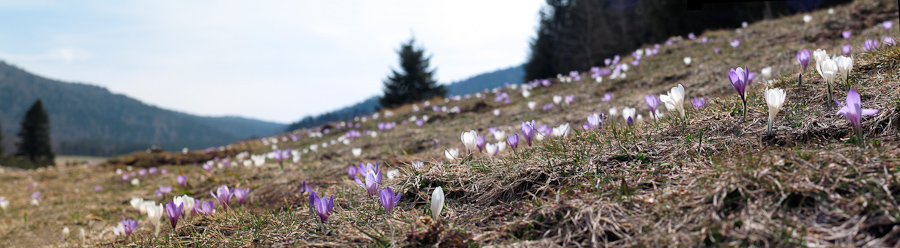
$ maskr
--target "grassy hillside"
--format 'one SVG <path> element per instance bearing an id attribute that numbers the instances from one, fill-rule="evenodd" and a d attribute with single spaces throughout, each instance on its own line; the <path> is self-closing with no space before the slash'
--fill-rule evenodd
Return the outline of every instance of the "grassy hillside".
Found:
<path id="1" fill-rule="evenodd" d="M 751 246 L 791 247 L 796 246 L 894 246 L 900 238 L 895 229 L 900 212 L 900 148 L 900 46 L 883 46 L 871 51 L 862 51 L 863 40 L 885 37 L 882 21 L 899 22 L 897 1 L 863 0 L 835 8 L 832 15 L 822 9 L 809 13 L 813 20 L 805 24 L 802 15 L 758 22 L 740 30 L 711 31 L 698 35 L 712 39 L 709 43 L 677 37 L 627 71 L 627 78 L 595 82 L 584 73 L 583 80 L 535 87 L 527 99 L 518 90 L 504 89 L 513 103 L 505 104 L 492 99 L 430 100 L 432 105 L 460 108 L 460 113 L 434 112 L 428 107 L 413 113 L 411 105 L 393 109 L 391 117 L 369 118 L 357 130 L 378 130 L 377 122 L 397 122 L 396 128 L 350 139 L 348 146 L 337 141 L 350 130 L 331 123 L 331 132 L 315 138 L 304 130 L 267 139 L 235 143 L 225 151 L 137 154 L 112 159 L 102 166 L 62 166 L 36 171 L 7 171 L 0 174 L 2 189 L 21 189 L 1 192 L 11 203 L 0 219 L 0 246 L 78 246 L 78 229 L 85 228 L 87 245 L 124 247 L 129 246 L 303 247 L 420 246 L 458 247 L 473 246 L 555 247 L 650 246 L 658 247 Z M 128 205 L 132 197 L 169 202 L 173 194 L 157 197 L 153 192 L 160 185 L 174 185 L 176 174 L 188 176 L 188 187 L 176 186 L 175 195 L 185 193 L 204 201 L 212 200 L 209 191 L 222 185 L 251 188 L 247 204 L 240 208 L 233 198 L 229 209 L 181 220 L 173 230 L 164 219 L 160 237 L 154 237 L 146 217 Z M 834 84 L 834 95 L 843 102 L 850 88 L 860 92 L 862 108 L 880 109 L 877 114 L 861 118 L 866 139 L 858 145 L 852 137 L 851 125 L 825 93 L 826 84 L 813 67 L 801 72 L 794 55 L 801 49 L 823 49 L 834 55 L 845 42 L 853 45 L 854 66 L 847 85 Z M 573 127 L 565 136 L 544 138 L 530 146 L 522 139 L 517 150 L 507 149 L 494 157 L 479 152 L 465 159 L 447 159 L 444 154 L 447 149 L 465 149 L 460 141 L 461 132 L 474 130 L 489 142 L 501 142 L 490 135 L 490 128 L 521 135 L 521 122 L 532 121 L 553 127 L 568 123 Z M 747 92 L 747 118 L 742 117 L 742 102 L 728 81 L 728 69 L 744 65 L 756 72 L 767 66 L 773 69 L 770 86 L 785 89 L 788 98 L 775 120 L 773 133 L 766 133 L 767 109 L 763 95 L 765 79 L 759 73 Z M 378 162 L 385 174 L 380 190 L 389 186 L 402 196 L 390 215 L 349 176 L 347 167 Z M 187 161 L 230 157 L 235 161 L 242 150 L 254 154 L 270 153 L 275 139 L 278 146 L 303 152 L 297 164 L 288 159 L 283 168 L 271 158 L 262 166 L 212 168 L 209 172 Z M 644 95 L 665 93 L 680 83 L 686 90 L 685 117 L 667 110 L 659 120 L 649 120 Z M 319 195 L 334 196 L 333 212 L 323 226 L 310 211 L 304 185 Z M 125 183 L 115 169 L 128 170 L 127 164 L 169 169 L 169 174 L 143 177 L 138 185 Z M 139 218 L 139 229 L 129 237 L 115 236 L 111 231 L 121 218 Z M 589 114 L 608 113 L 613 107 L 619 114 L 609 115 L 598 131 L 580 129 Z M 446 201 L 439 219 L 433 219 L 430 204 L 435 187 L 442 186 Z M 632 126 L 626 124 L 621 114 L 624 107 L 636 108 L 645 118 Z M 542 110 L 556 96 L 574 96 L 574 102 Z M 693 109 L 690 98 L 709 97 L 706 108 Z M 29 194 L 42 191 L 40 206 L 29 205 Z M 429 116 L 423 127 L 401 121 Z M 73 229 L 67 242 L 60 240 L 62 227 Z M 840 38 L 841 30 L 854 30 L 849 42 Z M 741 42 L 737 49 L 727 45 L 736 38 Z M 605 93 L 615 94 L 610 102 L 601 100 Z M 529 100 L 537 103 L 535 111 L 526 107 Z M 689 67 L 681 61 L 689 55 L 693 59 Z M 363 150 L 357 158 L 351 151 L 354 147 Z M 412 163 L 423 161 L 423 168 L 413 168 Z M 900 37 L 896 24 L 889 32 Z M 632 58 L 623 55 L 622 63 L 631 63 Z"/>
<path id="2" fill-rule="evenodd" d="M 195 149 L 224 145 L 246 137 L 272 135 L 282 130 L 284 125 L 233 117 L 198 117 L 151 106 L 121 94 L 114 94 L 102 87 L 76 83 L 67 83 L 41 77 L 0 61 L 0 115 L 7 151 L 13 151 L 13 138 L 18 131 L 21 118 L 28 107 L 38 98 L 42 99 L 50 118 L 51 133 L 54 149 L 58 154 L 113 155 L 145 149 L 154 144 L 171 150 L 180 150 L 183 146 Z"/>

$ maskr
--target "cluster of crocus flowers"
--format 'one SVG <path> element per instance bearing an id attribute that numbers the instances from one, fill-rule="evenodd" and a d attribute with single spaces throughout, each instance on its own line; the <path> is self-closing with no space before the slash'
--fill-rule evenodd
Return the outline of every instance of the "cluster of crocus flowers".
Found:
<path id="1" fill-rule="evenodd" d="M 596 114 L 592 114 L 587 117 L 587 122 L 583 124 L 583 129 L 586 131 L 594 129 L 600 129 L 600 128 L 602 124 L 602 119 L 600 115 Z"/>
<path id="2" fill-rule="evenodd" d="M 118 236 L 121 235 L 128 236 L 132 234 L 137 228 L 138 226 L 138 222 L 137 220 L 129 219 L 122 218 L 120 222 L 113 230 L 113 233 Z"/>
<path id="3" fill-rule="evenodd" d="M 782 107 L 786 96 L 784 90 L 777 88 L 772 89 L 766 88 L 764 95 L 768 108 L 769 116 L 767 128 L 767 132 L 771 132 L 773 125 L 775 117 Z"/>
<path id="4" fill-rule="evenodd" d="M 861 125 L 861 117 L 864 115 L 873 115 L 877 114 L 879 110 L 875 109 L 865 109 L 861 108 L 861 102 L 860 97 L 858 93 L 855 89 L 850 89 L 847 95 L 846 101 L 846 105 L 841 103 L 835 99 L 835 102 L 841 106 L 841 108 L 837 113 L 845 116 L 851 123 L 858 136 L 858 141 L 861 143 L 863 136 Z"/>

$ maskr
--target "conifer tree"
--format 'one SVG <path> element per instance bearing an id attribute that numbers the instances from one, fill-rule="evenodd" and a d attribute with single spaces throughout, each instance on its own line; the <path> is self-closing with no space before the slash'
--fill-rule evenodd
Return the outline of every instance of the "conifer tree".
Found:
<path id="1" fill-rule="evenodd" d="M 383 108 L 392 108 L 407 103 L 428 99 L 437 96 L 444 97 L 447 91 L 443 85 L 439 85 L 433 77 L 436 69 L 429 69 L 430 65 L 430 57 L 424 57 L 424 49 L 415 47 L 415 39 L 411 38 L 407 43 L 403 43 L 398 53 L 400 60 L 400 71 L 393 70 L 390 76 L 383 82 L 384 86 L 384 95 L 379 99 L 380 103 Z"/>
<path id="2" fill-rule="evenodd" d="M 49 118 L 42 105 L 42 101 L 38 98 L 25 114 L 21 123 L 21 128 L 18 134 L 20 140 L 18 144 L 16 155 L 25 157 L 34 162 L 43 161 L 53 163 L 54 155 L 51 149 L 50 138 L 50 129 Z"/>

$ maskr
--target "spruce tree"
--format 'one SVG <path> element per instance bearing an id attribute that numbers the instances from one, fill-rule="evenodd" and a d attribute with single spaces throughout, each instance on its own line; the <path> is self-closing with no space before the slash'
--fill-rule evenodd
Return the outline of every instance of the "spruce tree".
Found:
<path id="1" fill-rule="evenodd" d="M 430 57 L 424 57 L 424 49 L 415 47 L 414 38 L 411 38 L 407 43 L 403 43 L 398 53 L 400 61 L 400 67 L 401 71 L 393 70 L 390 76 L 383 82 L 384 86 L 384 95 L 379 99 L 380 103 L 383 108 L 392 108 L 407 103 L 428 99 L 437 96 L 444 97 L 447 91 L 443 85 L 439 85 L 433 77 L 436 69 L 429 69 L 430 65 Z"/>
<path id="2" fill-rule="evenodd" d="M 42 161 L 52 163 L 54 155 L 51 149 L 50 138 L 50 131 L 49 118 L 42 105 L 42 101 L 38 98 L 25 114 L 21 123 L 21 128 L 18 134 L 19 139 L 18 148 L 16 155 L 25 157 L 34 162 Z"/>

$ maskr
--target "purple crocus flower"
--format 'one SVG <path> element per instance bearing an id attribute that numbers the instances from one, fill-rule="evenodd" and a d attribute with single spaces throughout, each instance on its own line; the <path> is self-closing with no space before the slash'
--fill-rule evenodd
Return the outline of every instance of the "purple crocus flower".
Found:
<path id="1" fill-rule="evenodd" d="M 696 37 L 694 33 L 692 32 L 691 31 L 688 35 L 688 38 L 692 40 L 697 38 Z"/>
<path id="2" fill-rule="evenodd" d="M 202 165 L 204 166 L 202 166 L 205 171 L 210 172 L 213 167 L 212 161 L 207 161 L 207 162 Z"/>
<path id="3" fill-rule="evenodd" d="M 159 189 L 157 191 L 157 196 L 159 197 L 167 194 L 171 192 L 173 187 L 169 186 L 160 185 Z"/>
<path id="4" fill-rule="evenodd" d="M 476 147 L 479 151 L 483 151 L 483 150 L 485 146 L 485 136 L 483 135 L 479 136 L 476 136 Z"/>
<path id="5" fill-rule="evenodd" d="M 612 100 L 613 96 L 613 94 L 611 93 L 605 93 L 603 97 L 599 100 L 606 102 L 610 102 Z"/>
<path id="6" fill-rule="evenodd" d="M 395 193 L 390 187 L 386 187 L 386 189 L 379 191 L 379 197 L 383 207 L 388 215 L 390 215 L 392 210 L 397 204 L 399 201 L 401 196 L 399 192 Z"/>
<path id="7" fill-rule="evenodd" d="M 852 32 L 851 30 L 844 30 L 842 33 L 843 38 L 849 40 L 851 36 Z"/>
<path id="8" fill-rule="evenodd" d="M 529 124 L 528 122 L 523 122 L 521 125 L 521 129 L 524 137 L 530 148 L 531 145 L 532 147 L 532 138 L 533 140 L 535 134 L 535 130 L 533 124 Z"/>
<path id="9" fill-rule="evenodd" d="M 740 41 L 737 39 L 734 40 L 730 42 L 730 46 L 734 47 L 732 48 L 736 48 L 740 45 Z"/>
<path id="10" fill-rule="evenodd" d="M 878 41 L 870 39 L 866 39 L 868 40 L 864 41 L 864 50 L 867 52 L 873 50 L 879 46 Z"/>
<path id="11" fill-rule="evenodd" d="M 702 39 L 701 39 L 703 43 L 708 43 L 708 37 L 704 37 L 706 36 L 702 37 Z"/>
<path id="12" fill-rule="evenodd" d="M 334 203 L 334 199 L 333 195 L 329 198 L 321 198 L 314 192 L 310 192 L 309 203 L 311 207 L 316 213 L 319 217 L 320 221 L 324 224 L 327 220 L 331 213 L 333 209 Z"/>
<path id="13" fill-rule="evenodd" d="M 507 138 L 507 142 L 513 149 L 514 150 L 516 149 L 519 143 L 519 137 L 517 133 L 513 133 L 515 134 L 508 135 Z"/>
<path id="14" fill-rule="evenodd" d="M 211 194 L 213 198 L 220 202 L 223 206 L 224 207 L 222 208 L 227 210 L 228 205 L 227 205 L 229 200 L 230 200 L 234 193 L 234 192 L 229 189 L 226 185 L 221 185 L 217 190 L 215 194 L 212 190 L 210 190 L 210 194 Z"/>
<path id="15" fill-rule="evenodd" d="M 595 114 L 591 115 L 590 114 L 587 118 L 588 123 L 587 123 L 590 127 L 591 128 L 595 128 L 599 129 L 602 124 L 602 119 L 599 115 Z"/>
<path id="16" fill-rule="evenodd" d="M 40 200 L 41 193 L 39 192 L 41 191 L 36 191 L 34 192 L 30 195 L 30 197 L 31 199 L 36 200 Z"/>
<path id="17" fill-rule="evenodd" d="M 645 97 L 645 101 L 650 111 L 654 118 L 656 118 L 655 114 L 657 109 L 660 102 L 659 98 L 655 95 L 646 95 Z"/>
<path id="18" fill-rule="evenodd" d="M 148 173 L 151 175 L 154 175 L 158 170 L 158 168 L 156 167 L 152 167 L 148 169 Z"/>
<path id="19" fill-rule="evenodd" d="M 304 180 L 301 185 L 300 190 L 302 192 L 312 192 L 312 188 L 310 184 L 307 184 L 306 180 Z"/>
<path id="20" fill-rule="evenodd" d="M 535 129 L 539 132 L 544 134 L 544 137 L 550 137 L 550 136 L 552 133 L 552 128 L 551 128 L 547 125 L 542 125 Z"/>
<path id="21" fill-rule="evenodd" d="M 736 68 L 731 68 L 729 72 L 729 79 L 731 83 L 738 93 L 742 99 L 742 101 L 745 101 L 745 91 L 749 83 L 750 76 L 750 72 L 748 70 L 746 66 L 743 68 L 739 67 L 735 69 Z"/>
<path id="22" fill-rule="evenodd" d="M 693 98 L 692 101 L 694 108 L 698 110 L 704 108 L 707 104 L 707 100 L 704 96 L 704 98 Z"/>
<path id="23" fill-rule="evenodd" d="M 182 187 L 186 187 L 187 179 L 188 178 L 184 175 L 180 175 L 176 177 L 176 179 L 177 183 Z"/>
<path id="24" fill-rule="evenodd" d="M 837 113 L 845 116 L 851 123 L 853 127 L 857 132 L 861 132 L 861 117 L 864 115 L 875 115 L 880 111 L 876 109 L 861 109 L 861 103 L 860 96 L 856 90 L 851 88 L 848 93 L 846 101 L 846 105 L 842 104 L 836 99 L 834 100 L 842 107 Z"/>
<path id="25" fill-rule="evenodd" d="M 164 168 L 160 170 L 160 174 L 162 175 L 166 175 L 168 173 L 168 169 L 167 169 Z"/>
<path id="26" fill-rule="evenodd" d="M 717 54 L 718 54 L 720 50 L 717 46 L 716 48 L 713 48 L 714 53 Z"/>
<path id="27" fill-rule="evenodd" d="M 137 220 L 121 218 L 121 223 L 124 229 L 125 235 L 127 236 L 133 233 L 133 231 L 137 229 L 138 225 L 138 221 Z"/>
<path id="28" fill-rule="evenodd" d="M 362 162 L 357 170 L 360 173 L 364 175 L 365 183 L 357 177 L 355 179 L 356 183 L 366 189 L 369 197 L 374 196 L 377 192 L 378 186 L 382 181 L 382 173 L 377 163 L 373 167 L 371 163 L 363 167 Z"/>
<path id="29" fill-rule="evenodd" d="M 98 185 L 94 187 L 94 190 L 96 191 L 100 191 L 104 188 L 102 186 Z"/>
<path id="30" fill-rule="evenodd" d="M 809 59 L 810 61 L 811 56 L 810 52 L 806 49 L 802 49 L 804 50 L 798 52 L 796 55 L 797 59 L 801 65 L 804 71 L 805 70 L 806 70 L 809 64 Z"/>
<path id="31" fill-rule="evenodd" d="M 552 109 L 553 106 L 554 105 L 549 103 L 545 105 L 544 104 L 543 109 L 544 111 L 548 111 Z"/>
<path id="32" fill-rule="evenodd" d="M 564 101 L 566 104 L 570 104 L 574 102 L 574 95 L 568 95 L 564 97 Z"/>
<path id="33" fill-rule="evenodd" d="M 122 177 L 123 181 L 127 181 L 126 182 L 130 179 L 130 175 L 128 174 L 123 174 Z"/>
<path id="34" fill-rule="evenodd" d="M 885 36 L 887 37 L 883 37 L 883 43 L 886 45 L 895 45 L 896 43 L 894 39 L 894 38 Z"/>
<path id="35" fill-rule="evenodd" d="M 842 46 L 842 51 L 846 56 L 850 56 L 851 52 L 851 45 L 849 44 L 845 44 L 847 45 Z"/>
<path id="36" fill-rule="evenodd" d="M 140 177 L 144 177 L 147 173 L 147 170 L 145 169 L 140 169 L 138 172 L 138 173 Z"/>
<path id="37" fill-rule="evenodd" d="M 882 25 L 886 32 L 890 30 L 893 25 L 893 22 L 891 21 L 884 21 Z"/>
<path id="38" fill-rule="evenodd" d="M 212 214 L 215 210 L 215 206 L 214 201 L 211 200 L 207 202 L 203 202 L 196 199 L 195 200 L 195 206 L 194 210 L 201 214 L 208 215 Z"/>
<path id="39" fill-rule="evenodd" d="M 357 167 L 355 166 L 349 166 L 348 169 L 348 175 L 349 175 L 351 179 L 355 179 L 357 174 L 358 174 Z"/>
<path id="40" fill-rule="evenodd" d="M 166 211 L 171 223 L 173 230 L 176 228 L 178 219 L 180 218 L 183 213 L 183 203 L 178 204 L 177 206 L 172 202 L 167 202 L 165 205 Z"/>
<path id="41" fill-rule="evenodd" d="M 232 191 L 234 192 L 234 196 L 238 199 L 240 205 L 243 205 L 249 193 L 250 188 L 237 188 L 237 187 Z"/>
<path id="42" fill-rule="evenodd" d="M 634 123 L 634 121 L 632 117 L 630 116 L 629 116 L 626 121 L 626 122 L 628 126 L 632 126 Z"/>
<path id="43" fill-rule="evenodd" d="M 583 123 L 583 126 L 582 126 L 584 130 L 585 131 L 589 131 L 591 128 L 590 124 L 588 123 Z"/>

